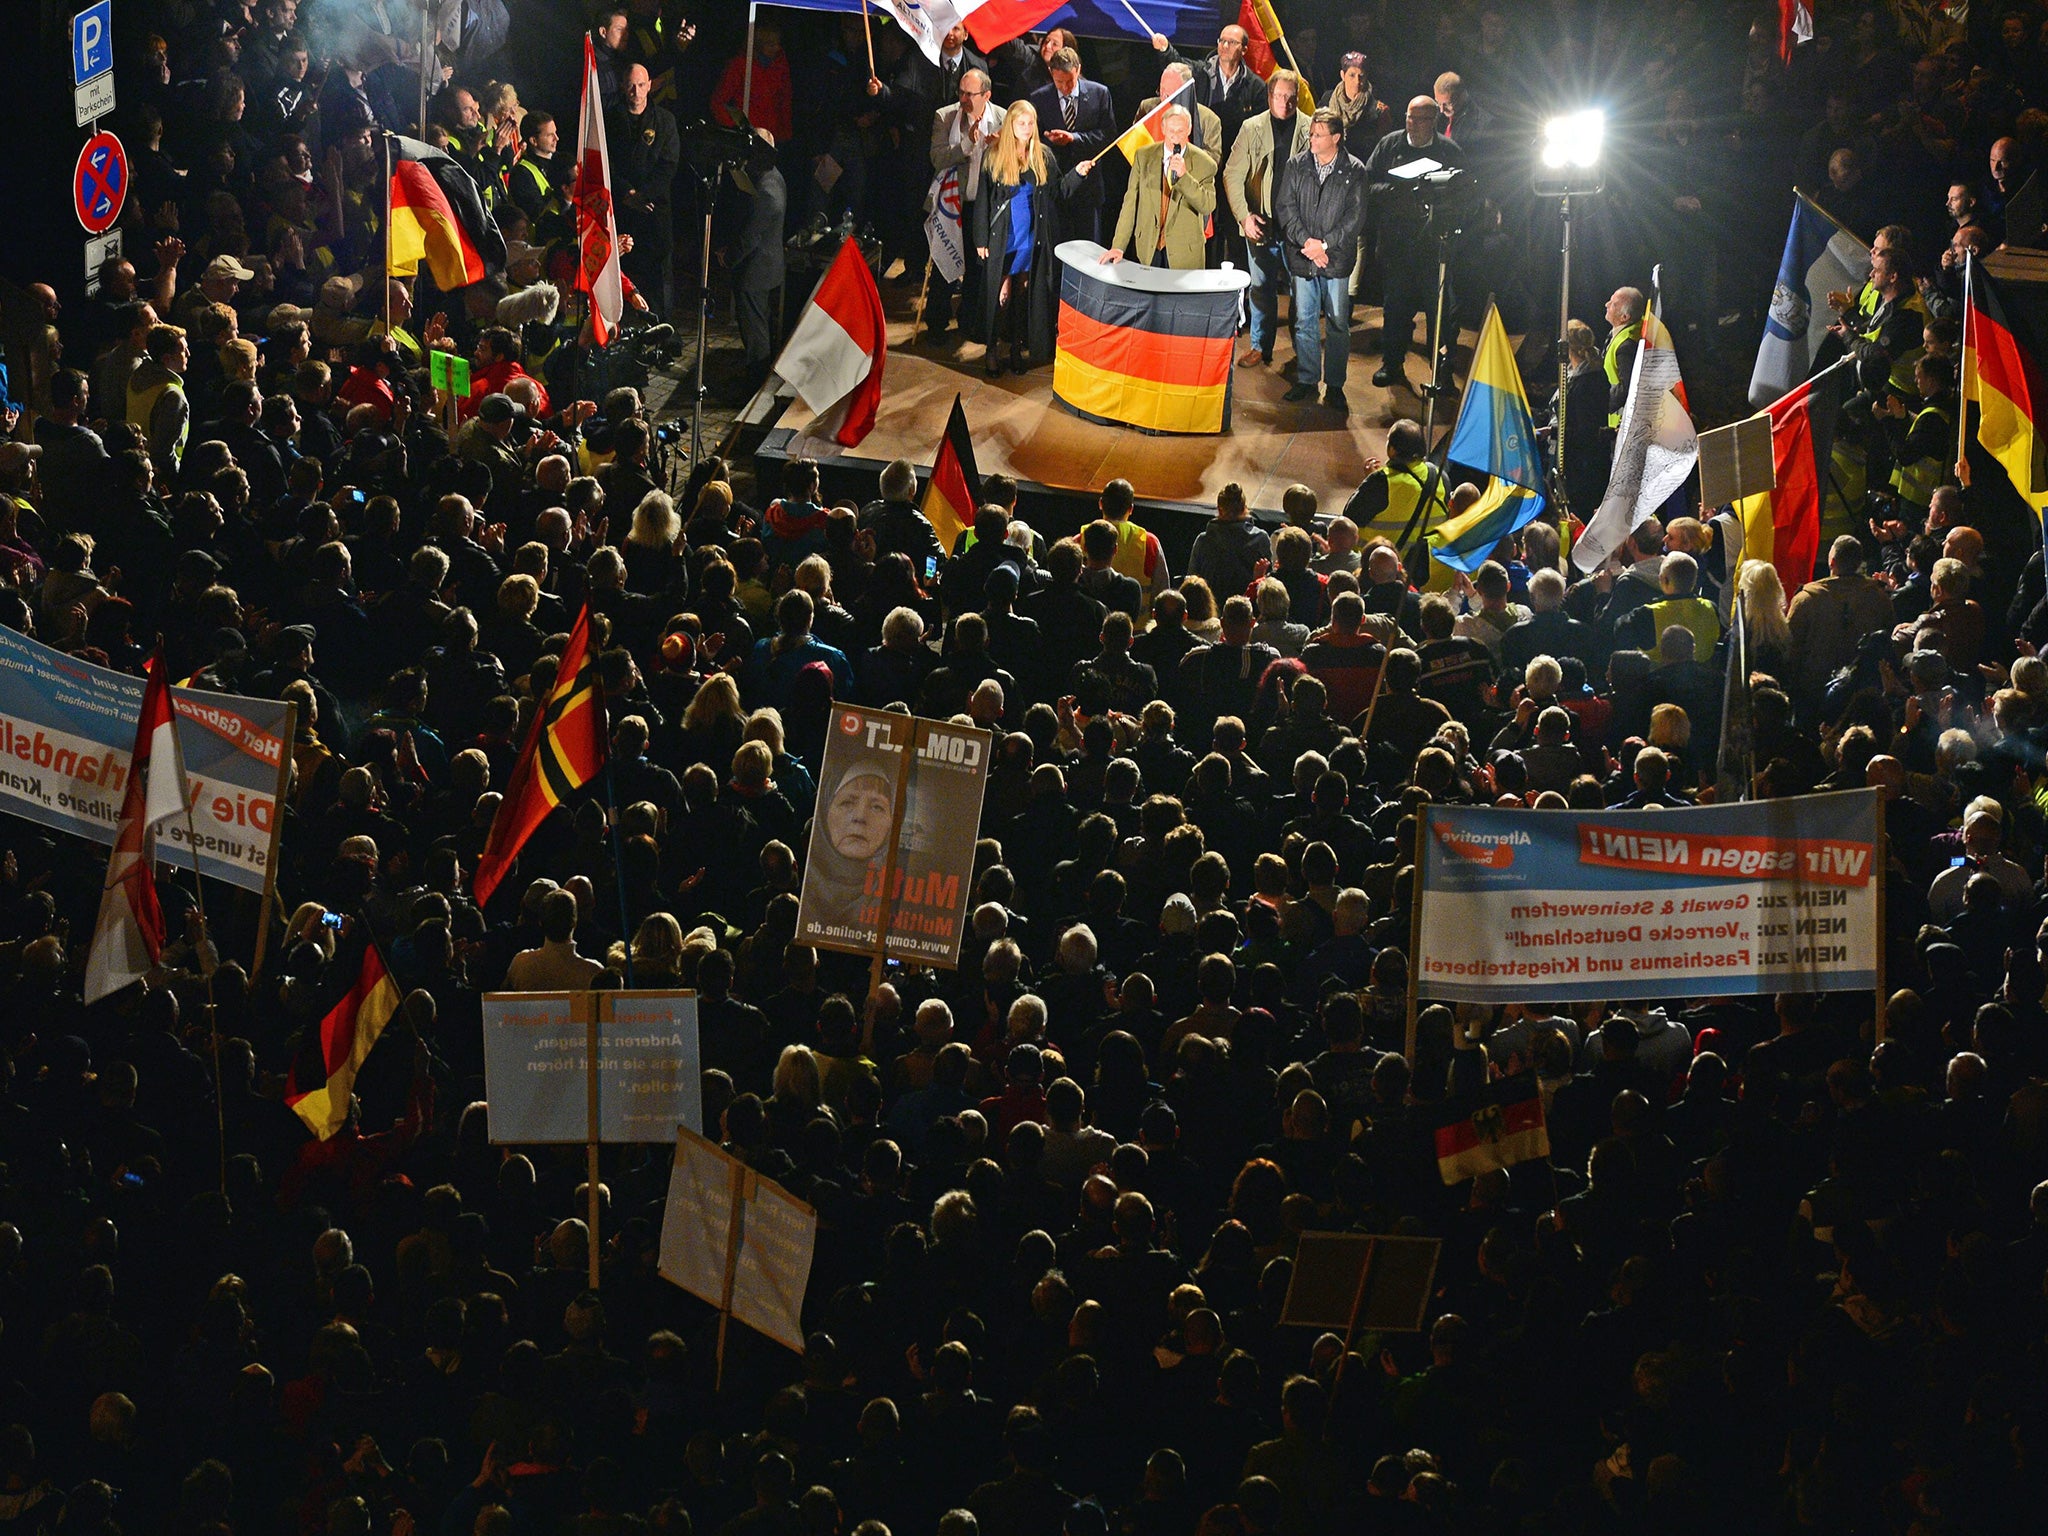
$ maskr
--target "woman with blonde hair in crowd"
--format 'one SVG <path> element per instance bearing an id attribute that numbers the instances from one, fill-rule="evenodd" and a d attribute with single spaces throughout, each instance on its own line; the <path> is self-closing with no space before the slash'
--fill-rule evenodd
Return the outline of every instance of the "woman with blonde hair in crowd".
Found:
<path id="1" fill-rule="evenodd" d="M 722 771 L 743 740 L 747 716 L 740 703 L 739 689 L 731 674 L 723 671 L 712 674 L 701 684 L 682 717 L 679 763 L 683 765 L 706 763 Z"/>
<path id="2" fill-rule="evenodd" d="M 1063 177 L 1057 156 L 1041 137 L 1037 111 L 1029 101 L 1017 101 L 1007 111 L 995 145 L 986 154 L 979 193 L 970 206 L 970 243 L 987 266 L 982 297 L 986 340 L 985 371 L 992 376 L 1002 371 L 998 347 L 1007 349 L 1009 371 L 1016 373 L 1052 361 L 1060 280 L 1055 248 L 1061 240 L 1062 201 L 1072 199 L 1089 180 L 1071 171 Z"/>
<path id="3" fill-rule="evenodd" d="M 682 971 L 684 936 L 679 921 L 667 911 L 657 911 L 646 917 L 639 926 L 632 941 L 632 984 L 639 989 L 684 986 Z M 607 965 L 623 979 L 627 974 L 627 947 L 622 941 L 613 941 L 607 955 Z"/>
<path id="4" fill-rule="evenodd" d="M 680 581 L 681 569 L 676 550 L 682 530 L 673 499 L 660 489 L 647 492 L 634 508 L 630 528 L 620 547 L 625 561 L 628 591 L 644 594 L 659 594 L 671 590 Z"/>
<path id="5" fill-rule="evenodd" d="M 1745 560 L 1736 581 L 1741 596 L 1748 670 L 1782 680 L 1790 673 L 1792 641 L 1788 622 L 1786 597 L 1778 572 L 1767 560 Z"/>

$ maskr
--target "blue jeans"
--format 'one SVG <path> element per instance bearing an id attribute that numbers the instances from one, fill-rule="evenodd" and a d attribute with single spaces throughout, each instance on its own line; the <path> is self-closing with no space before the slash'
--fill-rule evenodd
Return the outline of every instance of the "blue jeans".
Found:
<path id="1" fill-rule="evenodd" d="M 1320 381 L 1329 389 L 1342 391 L 1348 367 L 1350 316 L 1349 274 L 1339 277 L 1293 277 L 1293 333 L 1297 360 L 1296 383 L 1313 388 Z M 1326 323 L 1331 331 L 1326 355 L 1321 328 Z"/>
<path id="2" fill-rule="evenodd" d="M 1248 297 L 1250 347 L 1270 356 L 1273 350 L 1278 327 L 1278 304 L 1280 288 L 1287 278 L 1284 257 L 1280 245 L 1246 242 L 1246 266 L 1250 281 Z"/>

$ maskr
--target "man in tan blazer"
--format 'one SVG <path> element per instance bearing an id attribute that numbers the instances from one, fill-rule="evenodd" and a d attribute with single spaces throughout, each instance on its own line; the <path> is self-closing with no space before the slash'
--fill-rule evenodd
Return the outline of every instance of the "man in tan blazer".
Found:
<path id="1" fill-rule="evenodd" d="M 1283 286 L 1291 287 L 1273 218 L 1274 197 L 1287 162 L 1308 149 L 1309 123 L 1296 111 L 1300 80 L 1292 70 L 1278 69 L 1268 82 L 1268 113 L 1245 117 L 1223 171 L 1224 193 L 1230 217 L 1246 240 L 1246 266 L 1250 279 L 1250 349 L 1238 360 L 1241 367 L 1270 364 L 1277 327 L 1278 297 Z M 1289 141 L 1276 151 L 1275 132 Z"/>
<path id="2" fill-rule="evenodd" d="M 1172 107 L 1161 120 L 1165 142 L 1146 147 L 1136 154 L 1111 248 L 1099 259 L 1106 264 L 1131 258 L 1145 264 L 1182 270 L 1201 270 L 1206 262 L 1205 222 L 1217 205 L 1216 159 L 1189 143 L 1192 119 L 1186 108 Z"/>

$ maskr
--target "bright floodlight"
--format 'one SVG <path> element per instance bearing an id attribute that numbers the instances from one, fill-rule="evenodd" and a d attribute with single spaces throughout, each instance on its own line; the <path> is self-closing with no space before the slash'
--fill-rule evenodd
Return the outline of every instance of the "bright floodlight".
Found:
<path id="1" fill-rule="evenodd" d="M 1545 123 L 1542 162 L 1546 168 L 1561 169 L 1568 167 L 1591 168 L 1599 162 L 1604 134 L 1604 113 L 1598 109 L 1587 110 L 1551 118 Z"/>

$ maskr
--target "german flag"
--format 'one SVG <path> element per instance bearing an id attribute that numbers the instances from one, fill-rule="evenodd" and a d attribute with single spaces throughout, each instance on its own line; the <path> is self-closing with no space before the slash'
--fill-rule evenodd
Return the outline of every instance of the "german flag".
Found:
<path id="1" fill-rule="evenodd" d="M 1275 9 L 1269 0 L 1241 0 L 1237 23 L 1248 35 L 1246 62 L 1260 78 L 1269 80 L 1277 64 L 1274 46 L 1285 46 L 1285 36 Z M 1308 81 L 1298 76 L 1300 88 L 1296 109 L 1305 116 L 1315 111 L 1315 101 Z"/>
<path id="2" fill-rule="evenodd" d="M 2037 426 L 2038 415 L 2048 404 L 2048 393 L 2029 346 L 2023 345 L 2009 319 L 1993 282 L 1973 260 L 1969 275 L 1963 344 L 1962 393 L 1965 402 L 1974 401 L 1980 406 L 1977 440 L 2005 470 L 2014 487 L 2039 519 L 2048 495 L 2048 477 L 2042 473 L 2043 440 Z"/>
<path id="3" fill-rule="evenodd" d="M 501 234 L 483 204 L 477 185 L 471 175 L 446 153 L 420 141 L 396 134 L 386 136 L 390 168 L 389 272 L 395 276 L 415 275 L 423 258 L 437 287 L 446 294 L 476 283 L 505 268 L 506 250 Z"/>
<path id="4" fill-rule="evenodd" d="M 1162 433 L 1216 433 L 1227 429 L 1232 351 L 1238 316 L 1237 293 L 1155 292 L 1149 285 L 1160 275 L 1132 261 L 1113 267 L 1064 265 L 1053 382 L 1055 396 L 1085 417 Z"/>
<path id="5" fill-rule="evenodd" d="M 285 1100 L 316 1138 L 325 1142 L 346 1125 L 355 1081 L 362 1066 L 402 999 L 373 942 L 365 947 L 355 983 L 318 1025 L 318 1064 L 308 1075 L 309 1082 L 317 1076 L 317 1086 L 304 1087 L 296 1062 L 288 1075 Z"/>
<path id="6" fill-rule="evenodd" d="M 1493 1086 L 1479 1105 L 1468 1115 L 1442 1125 L 1434 1134 L 1440 1174 L 1445 1185 L 1455 1185 L 1483 1173 L 1503 1169 L 1529 1159 L 1547 1157 L 1550 1149 L 1542 1102 L 1534 1074 L 1524 1071 Z"/>
<path id="7" fill-rule="evenodd" d="M 521 849 L 549 813 L 596 776 L 605 763 L 607 744 L 596 684 L 595 658 L 590 654 L 590 616 L 587 604 L 573 627 L 554 682 L 534 720 L 489 833 L 473 881 L 473 898 L 481 908 L 508 872 Z"/>
<path id="8" fill-rule="evenodd" d="M 1161 101 L 1109 145 L 1107 149 L 1121 152 L 1127 161 L 1134 163 L 1136 153 L 1150 145 L 1164 143 L 1163 119 L 1168 109 L 1177 106 L 1185 109 L 1193 116 L 1197 103 L 1194 81 L 1190 79 L 1175 91 L 1173 95 Z M 1209 153 L 1218 154 L 1212 146 Z"/>
<path id="9" fill-rule="evenodd" d="M 1852 380 L 1853 366 L 1845 359 L 1780 397 L 1761 413 L 1770 419 L 1775 481 L 1774 490 L 1741 499 L 1734 508 L 1743 525 L 1742 558 L 1772 563 L 1789 598 L 1810 582 L 1820 557 L 1823 499 L 1830 465 L 1835 424 Z"/>
<path id="10" fill-rule="evenodd" d="M 971 528 L 980 499 L 980 481 L 961 397 L 956 394 L 921 507 L 949 555 L 953 551 L 961 533 Z"/>

